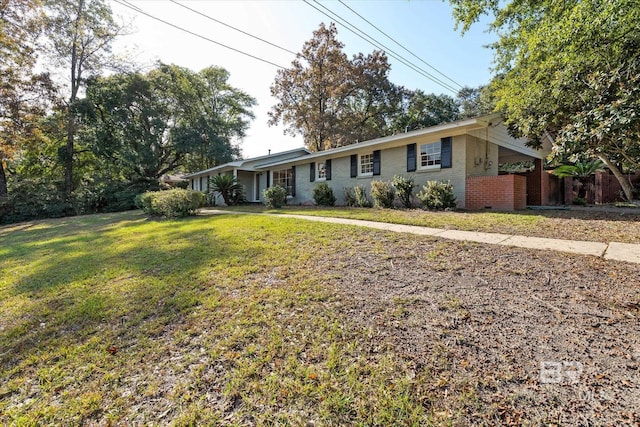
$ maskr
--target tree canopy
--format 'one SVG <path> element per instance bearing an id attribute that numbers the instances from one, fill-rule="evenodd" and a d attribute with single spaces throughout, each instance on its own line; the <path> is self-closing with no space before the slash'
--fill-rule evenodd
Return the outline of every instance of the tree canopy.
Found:
<path id="1" fill-rule="evenodd" d="M 69 90 L 66 104 L 67 132 L 65 151 L 61 151 L 65 172 L 65 192 L 68 197 L 74 189 L 73 169 L 76 152 L 75 145 L 75 138 L 77 130 L 76 115 L 79 90 L 87 78 L 86 73 L 99 74 L 110 60 L 111 46 L 116 37 L 121 34 L 123 27 L 114 21 L 110 7 L 102 0 L 47 0 L 46 5 L 46 29 L 51 59 L 59 65 L 66 68 L 69 73 Z"/>
<path id="2" fill-rule="evenodd" d="M 50 81 L 47 74 L 34 74 L 33 68 L 37 59 L 37 49 L 36 40 L 42 29 L 43 17 L 39 1 L 34 0 L 0 0 L 0 72 L 0 200 L 8 195 L 6 172 L 7 163 L 21 150 L 22 146 L 37 137 L 37 118 L 42 114 L 44 103 L 52 89 Z"/>
<path id="3" fill-rule="evenodd" d="M 228 73 L 220 67 L 209 67 L 197 73 L 174 65 L 161 64 L 146 74 L 136 73 L 124 73 L 89 80 L 86 100 L 87 116 L 90 122 L 82 135 L 96 155 L 107 159 L 110 163 L 119 165 L 127 179 L 135 181 L 143 180 L 152 181 L 175 169 L 201 169 L 232 160 L 240 153 L 233 143 L 235 138 L 242 137 L 253 115 L 249 108 L 256 102 L 253 98 L 227 83 Z"/>
<path id="4" fill-rule="evenodd" d="M 332 23 L 328 27 L 323 24 L 313 33 L 313 37 L 305 43 L 301 51 L 288 69 L 278 71 L 270 92 L 279 102 L 270 110 L 270 124 L 284 123 L 287 133 L 294 135 L 301 134 L 307 147 L 314 152 L 341 146 L 384 135 L 392 117 L 398 110 L 403 90 L 389 81 L 388 76 L 390 68 L 386 55 L 378 50 L 368 55 L 360 53 L 350 60 L 342 50 L 344 46 L 337 38 L 337 27 Z"/>
<path id="5" fill-rule="evenodd" d="M 229 73 L 221 67 L 211 66 L 196 72 L 174 65 L 159 64 L 148 72 L 124 72 L 132 64 L 124 64 L 111 51 L 112 42 L 123 34 L 125 28 L 116 21 L 106 0 L 0 0 L 0 223 L 46 216 L 54 216 L 131 208 L 136 195 L 148 189 L 160 189 L 162 175 L 208 168 L 240 156 L 240 144 L 253 118 L 254 98 L 229 84 Z M 45 60 L 52 75 L 35 73 L 38 58 Z"/>
<path id="6" fill-rule="evenodd" d="M 640 9 L 636 0 L 619 0 L 607 2 L 573 0 L 560 2 L 549 0 L 531 2 L 488 0 L 449 0 L 454 8 L 454 16 L 464 32 L 483 14 L 492 14 L 495 19 L 489 28 L 500 36 L 493 46 L 497 76 L 492 83 L 492 91 L 497 101 L 497 108 L 505 112 L 508 124 L 514 134 L 528 137 L 537 145 L 546 134 L 554 140 L 554 154 L 568 158 L 583 155 L 602 160 L 618 179 L 628 199 L 633 198 L 632 189 L 622 172 L 626 169 L 640 169 L 640 34 Z"/>

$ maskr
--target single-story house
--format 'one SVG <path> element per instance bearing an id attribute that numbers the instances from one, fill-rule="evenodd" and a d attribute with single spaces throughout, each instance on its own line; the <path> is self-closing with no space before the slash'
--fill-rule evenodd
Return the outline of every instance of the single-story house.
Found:
<path id="1" fill-rule="evenodd" d="M 333 190 L 339 204 L 344 203 L 344 189 L 360 185 L 369 191 L 371 180 L 390 181 L 394 175 L 413 176 L 419 188 L 429 180 L 451 181 L 459 208 L 473 209 L 488 208 L 504 210 L 522 209 L 526 207 L 529 192 L 529 204 L 544 204 L 542 160 L 550 153 L 550 143 L 546 140 L 541 150 L 528 147 L 524 138 L 516 139 L 510 136 L 499 115 L 495 114 L 476 118 L 467 119 L 312 153 L 303 148 L 224 164 L 210 169 L 187 174 L 191 189 L 206 191 L 208 178 L 220 174 L 229 173 L 235 175 L 244 187 L 248 202 L 263 202 L 263 190 L 274 185 L 283 185 L 287 190 L 290 204 L 299 204 L 312 201 L 312 190 L 317 183 L 326 182 Z M 514 174 L 499 174 L 498 164 L 534 160 L 536 167 L 531 178 Z"/>

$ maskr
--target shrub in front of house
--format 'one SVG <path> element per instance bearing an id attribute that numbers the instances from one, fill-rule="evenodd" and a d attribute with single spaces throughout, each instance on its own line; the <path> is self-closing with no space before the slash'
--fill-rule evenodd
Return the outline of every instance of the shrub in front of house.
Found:
<path id="1" fill-rule="evenodd" d="M 355 203 L 355 207 L 359 207 L 372 208 L 373 204 L 367 195 L 366 191 L 364 187 L 359 185 L 354 187 L 353 192 L 354 190 Z"/>
<path id="2" fill-rule="evenodd" d="M 136 205 L 149 215 L 169 218 L 184 217 L 190 215 L 195 215 L 197 209 L 203 205 L 205 198 L 204 193 L 196 191 L 177 188 L 164 191 L 149 191 L 142 194 L 136 198 Z"/>
<path id="3" fill-rule="evenodd" d="M 395 197 L 395 189 L 390 182 L 386 181 L 377 181 L 375 180 L 371 182 L 371 196 L 373 199 L 375 207 L 384 208 L 392 208 Z"/>
<path id="4" fill-rule="evenodd" d="M 222 174 L 224 175 L 219 175 L 212 178 L 209 178 L 208 185 L 211 189 L 210 191 L 220 196 L 224 201 L 227 206 L 237 205 L 246 202 L 246 199 L 244 194 L 243 187 L 234 175 Z"/>
<path id="5" fill-rule="evenodd" d="M 453 193 L 453 187 L 450 182 L 434 181 L 427 181 L 422 190 L 418 193 L 417 197 L 421 202 L 422 208 L 427 209 L 441 210 L 456 207 L 456 198 Z"/>
<path id="6" fill-rule="evenodd" d="M 413 176 L 407 178 L 401 175 L 395 175 L 392 180 L 392 186 L 396 189 L 396 193 L 403 207 L 409 209 L 412 207 L 413 190 L 416 186 L 415 184 L 415 180 Z"/>
<path id="7" fill-rule="evenodd" d="M 264 203 L 268 208 L 272 209 L 276 209 L 280 208 L 286 204 L 287 192 L 285 188 L 279 185 L 275 185 L 263 191 Z"/>
<path id="8" fill-rule="evenodd" d="M 353 188 L 349 187 L 344 187 L 344 192 L 345 206 L 350 207 L 354 207 L 357 205 L 357 201 L 354 192 Z"/>
<path id="9" fill-rule="evenodd" d="M 312 191 L 313 198 L 318 206 L 334 206 L 336 201 L 332 188 L 326 183 L 322 182 L 317 184 Z"/>

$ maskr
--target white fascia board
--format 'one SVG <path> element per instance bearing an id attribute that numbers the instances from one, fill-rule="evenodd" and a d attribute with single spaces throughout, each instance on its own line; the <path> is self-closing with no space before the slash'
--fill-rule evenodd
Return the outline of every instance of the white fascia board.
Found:
<path id="1" fill-rule="evenodd" d="M 550 150 L 544 148 L 540 150 L 535 149 L 526 145 L 528 139 L 524 138 L 520 138 L 516 139 L 509 135 L 507 128 L 504 126 L 490 126 L 487 128 L 470 131 L 469 134 L 479 139 L 484 140 L 488 138 L 489 142 L 527 156 L 537 159 L 544 159 L 550 152 Z"/>
<path id="2" fill-rule="evenodd" d="M 487 126 L 481 121 L 495 117 L 499 119 L 500 115 L 492 115 L 479 118 L 468 119 L 434 126 L 422 129 L 375 139 L 332 149 L 313 153 L 297 158 L 262 165 L 255 167 L 258 169 L 266 169 L 282 165 L 290 165 L 307 163 L 316 159 L 341 157 L 370 148 L 390 148 L 401 145 L 408 140 L 439 133 L 446 132 L 448 136 L 455 136 L 468 133 L 474 129 L 482 129 Z"/>

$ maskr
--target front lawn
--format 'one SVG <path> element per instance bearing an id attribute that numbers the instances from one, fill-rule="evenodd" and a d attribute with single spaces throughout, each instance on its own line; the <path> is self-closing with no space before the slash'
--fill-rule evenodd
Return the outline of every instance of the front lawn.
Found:
<path id="1" fill-rule="evenodd" d="M 638 334 L 640 283 L 636 266 L 593 258 L 464 243 L 271 216 L 223 215 L 159 221 L 132 212 L 22 223 L 0 229 L 0 425 L 101 425 L 164 424 L 189 425 L 425 425 L 570 424 L 579 421 L 621 425 L 640 422 L 640 338 Z M 580 374 L 560 373 L 560 382 L 545 381 L 540 366 L 542 362 L 580 362 Z"/>
<path id="2" fill-rule="evenodd" d="M 521 235 L 539 237 L 605 242 L 640 243 L 640 211 L 631 213 L 623 210 L 619 212 L 605 212 L 582 210 L 526 210 L 514 212 L 460 211 L 435 211 L 355 208 L 337 207 L 312 207 L 290 206 L 276 210 L 269 210 L 262 206 L 252 205 L 230 207 L 214 208 L 235 211 L 244 211 L 258 213 L 285 213 L 346 218 L 439 228 Z"/>

